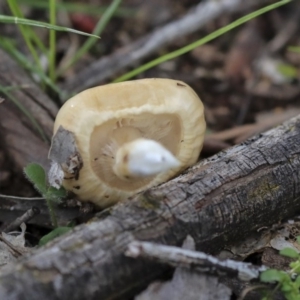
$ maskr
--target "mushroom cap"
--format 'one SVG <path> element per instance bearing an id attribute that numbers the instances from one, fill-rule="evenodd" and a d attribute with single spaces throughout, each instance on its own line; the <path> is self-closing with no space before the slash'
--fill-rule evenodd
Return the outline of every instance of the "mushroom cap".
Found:
<path id="1" fill-rule="evenodd" d="M 154 78 L 109 84 L 85 90 L 67 101 L 60 110 L 56 118 L 54 128 L 54 135 L 60 126 L 74 134 L 78 151 L 82 160 L 82 166 L 77 177 L 63 180 L 63 186 L 78 195 L 79 199 L 93 202 L 100 207 L 106 207 L 118 201 L 163 182 L 169 179 L 196 162 L 202 148 L 205 129 L 204 109 L 201 101 L 195 92 L 185 83 L 175 80 Z M 159 174 L 144 178 L 119 178 L 113 171 L 116 151 L 122 144 L 133 141 L 138 138 L 143 138 L 157 141 L 174 155 L 180 162 L 180 166 Z"/>

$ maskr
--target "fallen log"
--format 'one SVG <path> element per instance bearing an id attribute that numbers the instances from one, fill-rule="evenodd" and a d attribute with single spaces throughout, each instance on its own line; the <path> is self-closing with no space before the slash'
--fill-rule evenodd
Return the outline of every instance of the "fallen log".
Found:
<path id="1" fill-rule="evenodd" d="M 127 299 L 142 289 L 166 270 L 165 266 L 144 260 L 125 257 L 125 252 L 129 243 L 135 240 L 150 241 L 168 245 L 180 246 L 187 235 L 191 235 L 195 241 L 197 250 L 214 254 L 225 246 L 243 238 L 262 227 L 271 225 L 295 214 L 300 208 L 300 116 L 274 129 L 250 139 L 243 143 L 201 162 L 180 176 L 168 182 L 102 212 L 93 222 L 76 227 L 72 232 L 54 241 L 13 265 L 2 269 L 0 277 L 0 299 L 20 300 L 27 299 L 33 300 L 38 299 L 72 299 L 76 300 L 87 299 Z"/>

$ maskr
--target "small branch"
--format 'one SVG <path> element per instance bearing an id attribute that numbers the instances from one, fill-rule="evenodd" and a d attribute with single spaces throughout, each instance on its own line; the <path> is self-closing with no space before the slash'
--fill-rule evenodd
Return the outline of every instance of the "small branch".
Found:
<path id="1" fill-rule="evenodd" d="M 6 226 L 2 231 L 7 232 L 8 232 L 19 227 L 22 223 L 26 223 L 27 222 L 37 215 L 40 214 L 40 209 L 36 207 L 33 207 L 31 208 L 25 212 L 22 216 L 18 218 L 14 221 Z"/>
<path id="2" fill-rule="evenodd" d="M 6 244 L 8 248 L 11 252 L 14 257 L 19 257 L 23 255 L 23 253 L 15 246 L 10 242 L 7 240 L 1 235 L 0 236 L 0 241 L 1 241 L 5 244 Z"/>
<path id="3" fill-rule="evenodd" d="M 34 207 L 40 209 L 40 214 L 33 219 L 29 220 L 30 223 L 46 227 L 52 226 L 49 217 L 49 213 L 48 208 L 46 202 L 44 198 L 32 198 L 16 197 L 12 196 L 7 198 L 4 194 L 2 198 L 0 195 L 0 222 L 7 224 L 14 222 L 17 218 L 21 216 Z M 80 208 L 75 202 L 70 200 L 56 207 L 56 211 L 59 225 L 62 226 L 67 225 L 71 220 L 85 218 L 86 213 L 81 212 Z"/>
<path id="4" fill-rule="evenodd" d="M 9 199 L 18 200 L 22 201 L 23 200 L 30 200 L 28 201 L 33 200 L 31 201 L 38 200 L 45 200 L 45 198 L 43 197 L 25 197 L 15 196 L 0 194 L 0 198 Z"/>
<path id="5" fill-rule="evenodd" d="M 249 281 L 255 279 L 259 279 L 260 274 L 267 269 L 264 265 L 260 267 L 247 263 L 229 260 L 222 261 L 210 255 L 208 255 L 202 252 L 198 252 L 184 249 L 172 246 L 159 245 L 154 243 L 134 241 L 129 244 L 125 255 L 132 257 L 141 257 L 151 259 L 161 263 L 166 263 L 174 267 L 180 267 L 194 270 L 203 273 L 220 276 L 234 276 L 244 281 Z"/>

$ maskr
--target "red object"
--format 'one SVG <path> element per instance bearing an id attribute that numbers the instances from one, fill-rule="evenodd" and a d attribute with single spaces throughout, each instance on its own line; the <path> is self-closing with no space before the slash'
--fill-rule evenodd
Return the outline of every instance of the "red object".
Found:
<path id="1" fill-rule="evenodd" d="M 74 28 L 74 29 L 82 31 L 88 33 L 92 33 L 97 23 L 95 19 L 88 15 L 83 14 L 79 13 L 72 13 L 70 16 L 71 21 Z"/>

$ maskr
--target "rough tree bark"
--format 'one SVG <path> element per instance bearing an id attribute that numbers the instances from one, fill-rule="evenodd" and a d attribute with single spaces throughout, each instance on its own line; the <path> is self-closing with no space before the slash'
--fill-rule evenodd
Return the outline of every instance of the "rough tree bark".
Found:
<path id="1" fill-rule="evenodd" d="M 147 240 L 169 245 L 180 245 L 188 234 L 194 238 L 197 249 L 213 254 L 226 245 L 243 238 L 261 227 L 273 224 L 296 213 L 300 208 L 300 117 L 296 117 L 283 125 L 249 140 L 242 144 L 227 150 L 200 163 L 181 176 L 150 190 L 101 213 L 95 221 L 75 228 L 72 232 L 55 241 L 14 265 L 2 270 L 0 278 L 0 299 L 15 300 L 25 300 L 46 299 L 53 300 L 72 299 L 76 300 L 87 299 L 126 299 L 146 286 L 151 280 L 160 276 L 166 267 L 147 261 L 125 257 L 124 253 L 128 244 L 134 240 Z"/>

